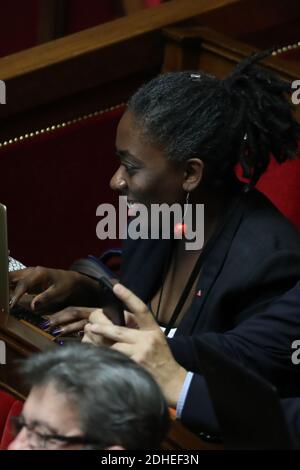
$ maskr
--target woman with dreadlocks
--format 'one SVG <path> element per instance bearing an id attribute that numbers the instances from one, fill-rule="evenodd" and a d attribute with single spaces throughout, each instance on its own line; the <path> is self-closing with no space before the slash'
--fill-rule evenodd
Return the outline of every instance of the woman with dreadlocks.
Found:
<path id="1" fill-rule="evenodd" d="M 155 203 L 179 203 L 194 211 L 197 204 L 204 204 L 204 247 L 198 250 L 185 250 L 185 239 L 157 240 L 128 240 L 124 243 L 122 283 L 135 294 L 119 286 L 115 287 L 117 293 L 134 313 L 138 328 L 115 327 L 98 312 L 90 318 L 99 324 L 87 326 L 88 339 L 96 342 L 103 336 L 114 343 L 114 347 L 130 355 L 150 369 L 164 389 L 170 404 L 176 405 L 187 370 L 197 370 L 197 359 L 191 338 L 210 332 L 222 334 L 265 310 L 269 304 L 295 285 L 300 276 L 300 237 L 297 231 L 254 186 L 269 164 L 271 153 L 278 162 L 283 162 L 297 155 L 297 144 L 300 137 L 300 127 L 294 118 L 288 99 L 289 85 L 271 72 L 261 68 L 255 63 L 266 55 L 253 55 L 241 63 L 228 78 L 221 80 L 201 72 L 183 72 L 161 75 L 139 89 L 129 101 L 127 109 L 118 126 L 116 144 L 120 165 L 111 182 L 111 187 L 128 198 L 130 210 L 139 202 L 149 207 Z M 11 280 L 16 283 L 14 302 L 37 285 L 47 283 L 48 289 L 34 298 L 31 307 L 37 311 L 45 311 L 51 305 L 102 305 L 97 283 L 78 273 L 35 268 L 12 274 Z M 51 316 L 45 327 L 59 327 L 59 333 L 65 334 L 84 326 L 91 309 L 68 309 Z M 236 178 L 235 167 L 241 165 L 247 184 L 242 183 Z M 169 336 L 168 344 L 158 325 L 166 327 L 165 334 Z M 129 314 L 128 326 L 135 323 Z"/>

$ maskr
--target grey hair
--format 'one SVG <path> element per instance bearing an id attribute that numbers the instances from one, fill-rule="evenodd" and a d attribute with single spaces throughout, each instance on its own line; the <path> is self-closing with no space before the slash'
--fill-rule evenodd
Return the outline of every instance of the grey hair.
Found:
<path id="1" fill-rule="evenodd" d="M 168 430 L 170 422 L 167 404 L 159 387 L 150 374 L 143 368 L 123 354 L 108 348 L 97 347 L 86 344 L 72 344 L 59 349 L 51 350 L 33 355 L 22 363 L 20 370 L 28 385 L 32 387 L 39 387 L 52 383 L 58 391 L 67 395 L 74 404 L 84 435 L 100 443 L 95 448 L 104 449 L 113 445 L 118 445 L 128 449 L 158 449 Z"/>

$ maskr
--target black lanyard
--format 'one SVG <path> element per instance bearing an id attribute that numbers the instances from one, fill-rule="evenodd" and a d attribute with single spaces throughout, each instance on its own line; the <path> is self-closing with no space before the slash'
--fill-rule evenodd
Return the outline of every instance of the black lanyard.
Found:
<path id="1" fill-rule="evenodd" d="M 174 326 L 185 302 L 199 273 L 201 264 L 202 265 L 214 246 L 216 241 L 223 232 L 224 227 L 232 214 L 240 203 L 241 199 L 241 196 L 236 199 L 234 204 L 230 205 L 218 228 L 215 233 L 203 249 L 199 256 L 183 291 L 174 310 L 170 320 L 164 332 L 167 337 L 169 333 Z"/>
<path id="2" fill-rule="evenodd" d="M 199 274 L 200 266 L 202 264 L 205 257 L 207 253 L 207 250 L 201 252 L 191 273 L 188 280 L 186 285 L 182 293 L 174 310 L 170 320 L 165 330 L 165 335 L 167 336 L 174 325 L 179 315 L 193 285 L 198 274 Z"/>

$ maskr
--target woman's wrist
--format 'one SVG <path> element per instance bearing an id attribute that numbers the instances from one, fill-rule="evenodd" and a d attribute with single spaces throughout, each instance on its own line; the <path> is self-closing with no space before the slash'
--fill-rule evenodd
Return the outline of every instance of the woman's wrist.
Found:
<path id="1" fill-rule="evenodd" d="M 75 271 L 71 271 L 73 276 L 75 288 L 74 296 L 77 304 L 79 302 L 80 305 L 96 307 L 101 305 L 101 288 L 98 281 L 93 279 L 88 276 L 84 274 L 79 273 Z"/>

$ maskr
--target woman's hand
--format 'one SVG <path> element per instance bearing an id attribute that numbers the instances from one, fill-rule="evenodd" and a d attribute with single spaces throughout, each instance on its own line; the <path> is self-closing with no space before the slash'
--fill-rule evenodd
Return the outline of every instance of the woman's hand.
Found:
<path id="1" fill-rule="evenodd" d="M 47 330 L 55 336 L 67 336 L 71 334 L 76 333 L 83 332 L 85 326 L 88 322 L 88 318 L 94 310 L 94 308 L 80 307 L 67 307 L 61 311 L 46 317 L 48 319 L 42 324 L 43 329 Z"/>
<path id="2" fill-rule="evenodd" d="M 99 287 L 97 282 L 91 279 L 86 276 L 73 271 L 69 271 L 39 267 L 35 267 L 9 273 L 10 288 L 12 292 L 11 303 L 11 307 L 17 304 L 25 294 L 33 294 L 40 293 L 34 296 L 30 304 L 31 309 L 39 313 L 54 311 L 67 305 L 97 305 L 99 298 Z"/>
<path id="3" fill-rule="evenodd" d="M 186 377 L 187 371 L 176 362 L 173 356 L 163 333 L 145 304 L 129 290 L 120 284 L 116 284 L 113 289 L 114 293 L 127 305 L 128 309 L 133 315 L 130 316 L 129 322 L 134 318 L 135 323 L 138 328 L 128 328 L 129 324 L 126 321 L 126 327 L 117 326 L 108 320 L 103 318 L 104 314 L 100 311 L 93 312 L 90 323 L 85 326 L 85 332 L 84 341 L 92 342 L 95 344 L 103 344 L 103 341 L 108 341 L 111 347 L 127 355 L 147 369 L 153 376 L 161 387 L 170 406 L 176 406 L 182 386 Z"/>

